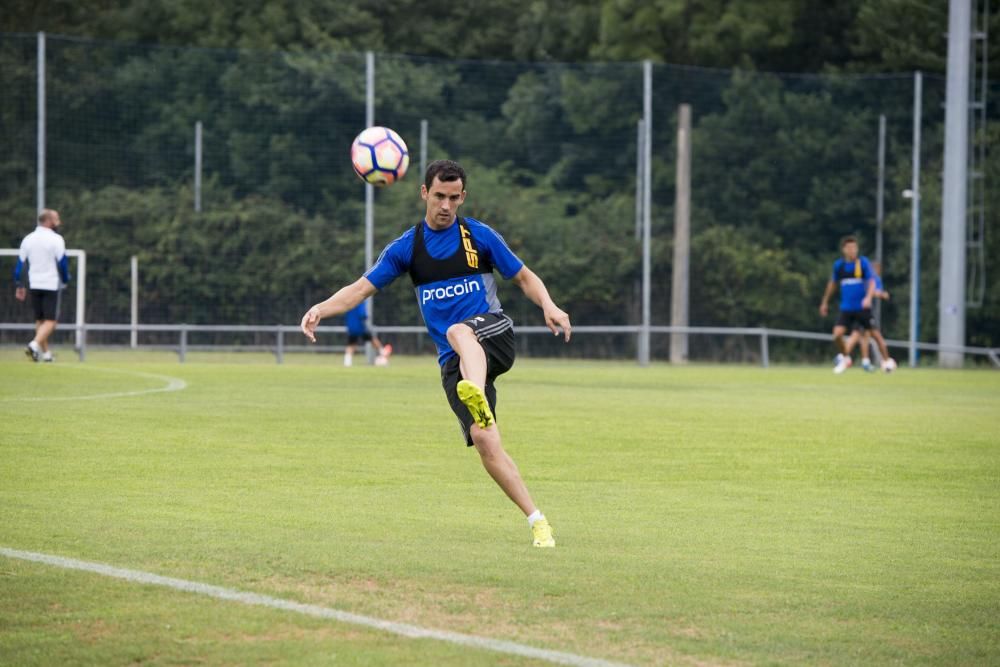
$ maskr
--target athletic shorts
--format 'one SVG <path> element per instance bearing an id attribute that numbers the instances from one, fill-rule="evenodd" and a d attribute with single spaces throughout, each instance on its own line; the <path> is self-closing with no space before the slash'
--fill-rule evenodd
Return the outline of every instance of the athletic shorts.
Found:
<path id="1" fill-rule="evenodd" d="M 487 313 L 472 317 L 462 322 L 473 329 L 486 354 L 487 364 L 487 374 L 485 394 L 495 417 L 497 397 L 494 380 L 512 367 L 515 359 L 515 347 L 512 321 L 506 315 Z M 457 393 L 457 384 L 462 379 L 459 356 L 454 355 L 441 368 L 442 385 L 450 406 L 460 423 L 463 436 L 468 447 L 473 445 L 470 431 L 473 421 L 471 414 L 466 406 L 459 399 Z"/>
<path id="2" fill-rule="evenodd" d="M 356 344 L 360 342 L 368 342 L 372 340 L 373 337 L 370 331 L 365 331 L 360 333 L 352 332 L 348 332 L 348 345 L 352 345 Z"/>
<path id="3" fill-rule="evenodd" d="M 843 327 L 848 331 L 878 330 L 878 324 L 870 309 L 866 309 L 861 311 L 841 311 L 835 326 Z"/>
<path id="4" fill-rule="evenodd" d="M 35 322 L 36 321 L 50 320 L 54 321 L 58 319 L 60 292 L 57 290 L 43 290 L 33 289 L 30 290 Z"/>

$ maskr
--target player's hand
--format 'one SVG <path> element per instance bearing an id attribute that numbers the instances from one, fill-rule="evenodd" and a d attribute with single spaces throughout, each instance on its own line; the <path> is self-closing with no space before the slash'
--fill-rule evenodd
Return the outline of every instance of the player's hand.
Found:
<path id="1" fill-rule="evenodd" d="M 883 290 L 881 294 L 882 299 L 886 301 L 890 301 L 890 295 L 888 291 Z"/>
<path id="2" fill-rule="evenodd" d="M 25 301 L 26 297 L 26 288 L 22 287 L 17 287 L 15 291 L 15 298 L 19 301 Z"/>
<path id="3" fill-rule="evenodd" d="M 320 313 L 318 307 L 314 306 L 306 312 L 301 321 L 300 327 L 305 336 L 312 342 L 316 343 L 315 331 L 321 319 Z"/>
<path id="4" fill-rule="evenodd" d="M 561 328 L 564 335 L 566 343 L 570 341 L 572 328 L 571 325 L 569 315 L 558 307 L 553 306 L 543 311 L 544 316 L 547 327 L 552 331 L 554 335 L 558 336 Z"/>
<path id="5" fill-rule="evenodd" d="M 821 303 L 819 307 L 819 314 L 825 318 L 828 314 L 828 305 L 825 303 Z"/>
<path id="6" fill-rule="evenodd" d="M 870 297 L 865 297 L 862 301 L 862 309 L 867 310 L 867 309 L 871 309 L 872 305 L 872 302 Z"/>

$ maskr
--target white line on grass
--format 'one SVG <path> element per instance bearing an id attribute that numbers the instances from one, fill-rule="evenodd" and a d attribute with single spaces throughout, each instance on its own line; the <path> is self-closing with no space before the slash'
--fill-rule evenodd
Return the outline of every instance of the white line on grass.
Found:
<path id="1" fill-rule="evenodd" d="M 542 649 L 514 642 L 427 628 L 384 620 L 325 607 L 303 603 L 186 580 L 166 577 L 147 572 L 119 568 L 104 564 L 0 547 L 0 556 L 45 564 L 72 570 L 86 571 L 138 583 L 161 586 L 172 589 L 205 595 L 213 598 L 276 609 L 363 626 L 412 638 L 433 639 L 474 648 L 527 657 L 574 667 L 629 667 L 622 664 L 574 654 Z"/>
<path id="2" fill-rule="evenodd" d="M 179 391 L 184 389 L 188 386 L 185 380 L 169 376 L 122 369 L 115 369 L 99 368 L 82 366 L 61 366 L 61 368 L 71 368 L 112 373 L 117 373 L 154 379 L 166 382 L 165 386 L 151 389 L 71 396 L 21 397 L 13 397 L 0 399 L 1 402 L 16 401 L 36 401 L 87 400 L 137 396 L 155 393 Z"/>

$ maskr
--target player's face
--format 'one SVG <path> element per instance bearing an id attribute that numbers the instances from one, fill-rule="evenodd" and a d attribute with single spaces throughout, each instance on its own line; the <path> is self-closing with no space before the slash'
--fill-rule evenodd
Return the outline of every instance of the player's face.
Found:
<path id="1" fill-rule="evenodd" d="M 845 260 L 849 261 L 853 261 L 857 259 L 858 255 L 858 247 L 857 243 L 852 242 L 844 243 L 842 250 Z"/>
<path id="2" fill-rule="evenodd" d="M 421 185 L 421 196 L 426 202 L 425 220 L 432 229 L 444 229 L 451 225 L 457 214 L 458 209 L 464 202 L 466 194 L 461 180 L 441 182 L 436 176 L 429 189 L 425 185 Z"/>

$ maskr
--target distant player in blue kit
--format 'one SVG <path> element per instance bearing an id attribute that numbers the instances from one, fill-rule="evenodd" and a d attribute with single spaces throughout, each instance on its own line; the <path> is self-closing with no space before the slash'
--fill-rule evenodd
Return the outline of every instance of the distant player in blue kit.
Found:
<path id="1" fill-rule="evenodd" d="M 377 351 L 376 365 L 386 365 L 388 358 L 392 351 L 391 345 L 384 345 L 371 331 L 368 325 L 368 301 L 363 301 L 345 314 L 345 324 L 348 336 L 347 345 L 345 349 L 344 362 L 344 367 L 351 367 L 353 363 L 353 356 L 357 349 L 359 343 L 371 342 Z"/>
<path id="2" fill-rule="evenodd" d="M 881 367 L 884 372 L 889 373 L 895 370 L 897 366 L 896 361 L 890 356 L 886 342 L 881 333 L 877 320 L 871 311 L 866 311 L 862 320 L 870 324 L 869 328 L 865 329 L 856 328 L 852 331 L 849 342 L 852 345 L 861 339 L 862 364 L 865 371 L 874 372 L 874 367 L 870 360 L 871 339 L 874 339 L 878 347 L 881 358 Z M 889 301 L 891 295 L 884 288 L 881 276 L 881 265 L 879 261 L 871 262 L 873 273 L 873 279 L 875 283 L 874 298 Z"/>
<path id="3" fill-rule="evenodd" d="M 841 242 L 842 258 L 834 262 L 832 274 L 824 292 L 819 309 L 820 315 L 825 317 L 828 313 L 828 303 L 839 284 L 840 294 L 840 313 L 832 333 L 834 342 L 839 352 L 836 358 L 834 373 L 840 374 L 852 365 L 851 350 L 856 342 L 854 338 L 844 340 L 845 333 L 854 329 L 869 330 L 877 327 L 870 312 L 875 289 L 874 272 L 867 258 L 860 257 L 857 239 L 850 235 Z"/>
<path id="4" fill-rule="evenodd" d="M 449 160 L 438 160 L 428 165 L 420 194 L 426 205 L 425 219 L 388 245 L 364 276 L 308 310 L 301 321 L 302 332 L 314 343 L 319 320 L 346 312 L 403 274 L 409 274 L 426 326 L 437 347 L 443 388 L 452 410 L 459 419 L 466 444 L 476 448 L 488 473 L 527 517 L 535 547 L 555 547 L 550 524 L 533 501 L 514 461 L 503 448 L 496 420 L 496 378 L 511 368 L 515 355 L 513 324 L 501 309 L 494 272 L 515 283 L 542 311 L 545 322 L 555 336 L 562 332 L 568 343 L 571 335 L 570 317 L 552 301 L 543 281 L 514 254 L 495 230 L 477 220 L 456 215 L 465 200 L 467 177 L 461 166 Z"/>

